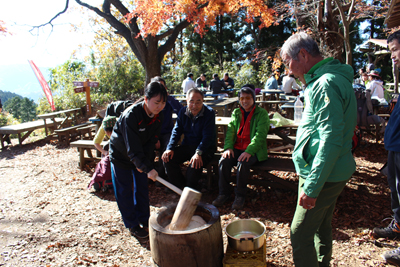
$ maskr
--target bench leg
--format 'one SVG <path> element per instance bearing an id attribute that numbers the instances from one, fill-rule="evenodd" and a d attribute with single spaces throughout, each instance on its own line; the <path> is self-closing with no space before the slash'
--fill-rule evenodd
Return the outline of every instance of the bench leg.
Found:
<path id="1" fill-rule="evenodd" d="M 1 145 L 2 149 L 4 149 L 4 147 L 5 135 L 1 134 L 0 133 Z"/>
<path id="2" fill-rule="evenodd" d="M 79 150 L 79 156 L 80 158 L 79 165 L 80 168 L 82 171 L 85 163 L 85 159 L 84 154 L 85 148 L 78 148 Z"/>

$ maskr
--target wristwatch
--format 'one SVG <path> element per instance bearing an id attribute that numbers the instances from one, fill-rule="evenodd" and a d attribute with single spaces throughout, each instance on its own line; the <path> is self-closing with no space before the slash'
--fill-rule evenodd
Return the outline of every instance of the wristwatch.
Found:
<path id="1" fill-rule="evenodd" d="M 197 155 L 202 156 L 202 151 L 198 149 L 196 149 L 196 154 L 199 154 Z"/>

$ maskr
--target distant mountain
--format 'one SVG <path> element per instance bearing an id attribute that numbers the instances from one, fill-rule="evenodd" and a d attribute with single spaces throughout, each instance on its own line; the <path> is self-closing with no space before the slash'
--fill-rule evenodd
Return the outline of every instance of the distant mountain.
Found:
<path id="1" fill-rule="evenodd" d="M 20 95 L 10 92 L 5 91 L 4 93 L 1 89 L 0 91 L 0 99 L 3 106 L 4 106 L 4 105 L 7 101 L 8 100 L 12 98 L 17 96 L 23 98 Z"/>
<path id="2" fill-rule="evenodd" d="M 23 97 L 29 98 L 33 100 L 37 103 L 38 99 L 44 95 L 43 90 L 38 81 L 27 60 L 27 64 L 15 65 L 0 65 L 0 90 L 15 93 Z M 49 78 L 49 72 L 47 68 L 39 68 L 47 81 Z"/>

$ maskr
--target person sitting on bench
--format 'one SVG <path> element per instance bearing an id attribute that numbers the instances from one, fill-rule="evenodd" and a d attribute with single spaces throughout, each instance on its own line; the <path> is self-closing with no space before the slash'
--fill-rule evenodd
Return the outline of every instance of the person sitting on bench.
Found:
<path id="1" fill-rule="evenodd" d="M 203 169 L 212 159 L 216 149 L 216 140 L 215 113 L 213 109 L 203 104 L 204 97 L 203 92 L 196 88 L 192 88 L 187 93 L 187 107 L 180 110 L 168 145 L 166 151 L 163 153 L 162 158 L 169 181 L 176 186 L 180 188 L 187 186 L 197 190 L 199 189 L 199 181 L 201 177 Z M 182 173 L 180 165 L 189 160 L 189 164 L 186 173 L 186 178 Z M 178 146 L 180 140 L 182 135 L 184 136 L 182 143 Z"/>
<path id="2" fill-rule="evenodd" d="M 106 136 L 107 136 L 108 140 L 111 136 L 113 129 L 113 128 L 116 122 L 117 117 L 115 116 L 109 116 L 108 114 L 108 116 L 104 118 L 102 122 L 102 126 L 98 131 L 95 136 L 94 140 L 93 140 L 95 148 L 102 153 L 103 157 L 108 155 L 108 149 L 102 147 L 101 144 L 105 137 Z"/>
<path id="3" fill-rule="evenodd" d="M 237 166 L 236 185 L 236 196 L 231 209 L 238 210 L 243 209 L 247 188 L 247 179 L 250 175 L 250 167 L 260 161 L 268 160 L 267 145 L 266 139 L 269 129 L 270 121 L 267 111 L 255 104 L 255 95 L 254 86 L 248 85 L 253 87 L 242 87 L 239 93 L 240 108 L 234 109 L 231 121 L 228 125 L 225 141 L 224 151 L 219 162 L 219 196 L 214 200 L 212 204 L 217 207 L 221 206 L 230 199 L 231 193 L 231 188 L 230 184 L 231 172 L 233 166 Z"/>

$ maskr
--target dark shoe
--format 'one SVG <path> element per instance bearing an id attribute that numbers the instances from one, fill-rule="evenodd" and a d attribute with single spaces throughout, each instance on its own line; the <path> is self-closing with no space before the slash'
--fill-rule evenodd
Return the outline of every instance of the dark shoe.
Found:
<path id="1" fill-rule="evenodd" d="M 390 224 L 386 227 L 377 227 L 373 229 L 373 236 L 377 238 L 389 238 L 393 239 L 398 238 L 400 237 L 400 227 L 398 223 L 393 219 Z"/>
<path id="2" fill-rule="evenodd" d="M 230 196 L 223 195 L 219 195 L 212 203 L 212 205 L 217 206 L 215 207 L 219 207 L 221 206 L 226 202 L 229 200 Z"/>
<path id="3" fill-rule="evenodd" d="M 129 230 L 132 236 L 135 236 L 136 238 L 143 239 L 147 238 L 149 236 L 148 232 L 145 229 L 141 228 L 138 224 L 138 226 L 130 228 Z"/>
<path id="4" fill-rule="evenodd" d="M 232 207 L 233 210 L 240 210 L 244 207 L 245 199 L 244 197 L 236 196 L 233 204 Z"/>
<path id="5" fill-rule="evenodd" d="M 142 223 L 140 223 L 140 226 L 145 230 L 148 232 L 148 221 Z"/>
<path id="6" fill-rule="evenodd" d="M 400 266 L 400 247 L 390 251 L 388 251 L 383 254 L 382 255 L 383 259 L 387 261 L 389 263 L 398 266 Z"/>

